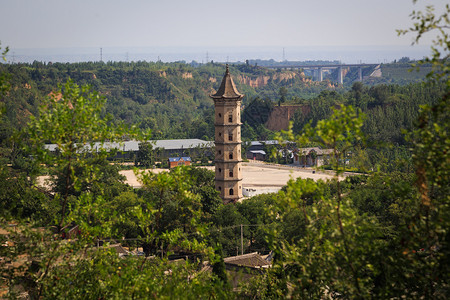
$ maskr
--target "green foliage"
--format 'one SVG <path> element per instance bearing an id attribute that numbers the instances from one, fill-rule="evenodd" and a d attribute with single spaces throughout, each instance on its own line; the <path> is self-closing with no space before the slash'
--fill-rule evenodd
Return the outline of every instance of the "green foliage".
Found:
<path id="1" fill-rule="evenodd" d="M 374 78 L 368 81 L 372 85 L 383 83 L 396 84 L 404 85 L 413 82 L 422 82 L 427 76 L 427 75 L 432 69 L 431 65 L 427 64 L 423 64 L 420 69 L 416 68 L 412 69 L 418 62 L 401 62 L 401 58 L 398 63 L 389 63 L 381 65 L 381 71 L 383 75 L 381 78 Z"/>
<path id="2" fill-rule="evenodd" d="M 401 130 L 411 130 L 413 125 L 419 114 L 420 105 L 427 104 L 435 104 L 445 91 L 445 86 L 441 84 L 430 86 L 426 86 L 420 83 L 405 86 L 389 85 L 381 85 L 369 87 L 360 83 L 355 83 L 350 91 L 343 95 L 338 95 L 330 93 L 323 93 L 317 98 L 307 102 L 307 104 L 310 109 L 309 113 L 303 113 L 303 110 L 297 110 L 293 119 L 293 128 L 294 132 L 300 132 L 307 123 L 311 122 L 314 127 L 319 120 L 330 117 L 332 113 L 331 107 L 337 107 L 343 104 L 350 105 L 360 109 L 366 116 L 364 122 L 363 131 L 367 137 L 368 142 L 373 144 L 386 143 L 405 145 L 406 143 Z"/>
<path id="3" fill-rule="evenodd" d="M 153 147 L 151 143 L 149 142 L 142 142 L 140 143 L 139 144 L 139 148 L 135 162 L 135 165 L 141 167 L 147 168 L 151 168 L 154 164 L 155 160 Z"/>
<path id="4" fill-rule="evenodd" d="M 17 141 L 8 138 L 12 120 L 26 120 L 10 99 L 4 102 L 7 109 L 1 119 L 0 210 L 0 228 L 9 232 L 0 236 L 1 286 L 8 286 L 9 297 L 50 298 L 248 298 L 268 299 L 289 298 L 332 298 L 447 299 L 450 287 L 448 272 L 450 252 L 449 116 L 450 82 L 448 78 L 448 56 L 440 57 L 439 46 L 448 51 L 448 12 L 436 18 L 430 8 L 425 14 L 413 13 L 415 24 L 410 30 L 418 34 L 417 41 L 427 32 L 437 29 L 441 34 L 436 43 L 432 58 L 424 61 L 432 64 L 435 71 L 428 77 L 437 83 L 432 87 L 417 85 L 406 87 L 382 85 L 369 88 L 356 83 L 347 94 L 324 92 L 318 97 L 317 105 L 310 102 L 312 117 L 296 116 L 296 132 L 284 132 L 279 140 L 297 142 L 299 146 L 311 144 L 334 149 L 331 165 L 336 176 L 333 181 L 292 180 L 277 194 L 257 196 L 234 205 L 222 205 L 214 186 L 214 173 L 206 170 L 182 167 L 158 174 L 135 171 L 145 187 L 136 192 L 124 184 L 115 167 L 108 164 L 105 144 L 125 137 L 125 126 L 116 126 L 113 119 L 105 116 L 105 100 L 86 86 L 79 86 L 69 81 L 48 99 L 34 93 L 36 84 L 48 94 L 50 85 L 64 76 L 77 76 L 77 82 L 92 82 L 100 87 L 105 78 L 129 89 L 126 98 L 115 88 L 108 89 L 117 104 L 138 107 L 131 100 L 149 108 L 156 98 L 164 98 L 169 105 L 158 106 L 155 115 L 146 115 L 141 128 L 156 130 L 157 126 L 165 127 L 160 136 L 171 126 L 166 109 L 184 109 L 189 106 L 177 102 L 181 99 L 193 107 L 207 105 L 202 99 L 202 91 L 190 83 L 177 78 L 177 74 L 191 72 L 216 77 L 221 75 L 223 66 L 211 63 L 195 72 L 184 64 L 109 63 L 105 64 L 56 65 L 54 69 L 37 62 L 14 74 L 13 82 L 30 85 L 29 91 L 12 89 L 9 96 L 17 97 L 21 110 L 40 106 L 39 113 L 30 117 L 29 127 L 21 136 L 28 149 L 18 150 Z M 275 258 L 270 270 L 245 282 L 238 292 L 232 292 L 225 275 L 221 247 L 227 255 L 233 255 L 240 249 L 242 232 L 244 252 L 271 249 Z M 123 238 L 124 245 L 143 248 L 145 256 L 136 255 L 120 258 L 110 244 Z M 373 173 L 345 178 L 341 176 L 348 167 L 370 169 L 370 160 L 377 160 Z M 51 175 L 51 193 L 35 186 L 35 174 L 45 172 Z M 261 137 L 265 134 L 262 120 L 248 120 L 250 135 Z M 197 118 L 187 113 L 181 125 L 169 134 L 178 134 Z M 248 65 L 235 68 L 249 75 L 263 73 L 262 69 Z M 385 141 L 366 151 L 363 132 L 370 133 L 369 142 Z M 405 139 L 387 131 L 401 127 L 410 130 Z M 213 273 L 200 271 L 204 258 L 213 263 Z M 58 144 L 58 151 L 52 154 L 42 146 L 46 141 Z M 189 262 L 170 262 L 167 258 L 176 255 L 189 257 Z M 204 135 L 211 129 L 197 119 L 195 124 Z M 271 81 L 266 87 L 276 94 L 281 88 Z M 387 142 L 396 142 L 404 146 L 382 149 Z M 84 67 L 99 67 L 96 77 Z M 380 130 L 377 120 L 385 120 L 386 132 Z M 212 80 L 202 81 L 204 91 L 211 87 Z M 133 118 L 124 111 L 121 119 Z M 282 84 L 291 93 L 289 84 Z M 218 245 L 215 254 L 211 245 Z"/>
<path id="5" fill-rule="evenodd" d="M 266 123 L 273 108 L 273 102 L 269 99 L 254 98 L 245 108 L 242 117 L 242 123 L 246 123 L 252 127 L 256 128 L 258 125 L 262 125 Z"/>
<path id="6" fill-rule="evenodd" d="M 222 245 L 223 251 L 227 256 L 236 255 L 241 252 L 241 224 L 242 230 L 244 253 L 253 252 L 267 253 L 270 249 L 267 240 L 267 228 L 274 225 L 274 220 L 266 209 L 268 207 L 276 201 L 276 194 L 265 194 L 246 199 L 234 205 L 221 205 L 216 211 L 211 220 L 211 242 L 215 245 L 216 243 Z"/>
<path id="7" fill-rule="evenodd" d="M 279 94 L 280 98 L 278 102 L 278 106 L 282 105 L 281 104 L 281 103 L 285 103 L 286 102 L 286 98 L 288 91 L 285 87 L 281 87 L 279 90 Z"/>
<path id="8" fill-rule="evenodd" d="M 347 298 L 409 298 L 444 299 L 449 292 L 448 271 L 449 246 L 448 242 L 449 214 L 449 165 L 448 146 L 449 92 L 448 75 L 444 71 L 436 76 L 432 73 L 430 77 L 439 80 L 444 79 L 444 94 L 432 104 L 421 107 L 417 124 L 407 137 L 413 147 L 413 161 L 416 166 L 416 174 L 403 173 L 375 174 L 365 178 L 348 178 L 342 183 L 336 180 L 336 189 L 331 196 L 326 194 L 322 183 L 302 180 L 290 181 L 287 188 L 279 196 L 280 201 L 272 209 L 273 215 L 290 223 L 292 218 L 296 220 L 300 234 L 290 241 L 278 238 L 281 234 L 280 229 L 274 229 L 269 236 L 275 255 L 275 264 L 269 275 L 277 285 L 277 290 L 284 291 L 283 296 L 306 298 L 338 297 Z M 295 137 L 290 131 L 284 137 L 304 144 L 311 138 L 316 142 L 334 149 L 335 155 L 351 148 L 361 140 L 362 121 L 354 109 L 341 107 L 340 111 L 335 110 L 330 119 L 318 121 L 314 129 L 311 125 L 304 127 L 304 135 Z M 429 7 L 427 15 L 412 13 L 419 21 L 412 30 L 421 34 L 434 29 L 442 30 L 448 23 L 447 13 L 436 20 Z M 369 91 L 379 104 L 400 100 L 389 99 L 389 87 L 379 86 Z M 362 103 L 364 88 L 360 85 L 354 85 L 355 104 Z M 342 173 L 342 156 L 333 163 L 336 176 Z M 267 284 L 257 283 L 264 293 L 261 298 L 268 297 L 270 293 Z M 441 70 L 446 70 L 448 60 L 435 60 Z M 308 203 L 305 198 L 306 193 L 313 193 L 317 197 Z M 448 43 L 448 35 L 442 34 L 444 41 Z M 444 26 L 438 25 L 443 20 Z"/>
<path id="9" fill-rule="evenodd" d="M 106 210 L 114 212 L 114 216 L 112 219 L 112 232 L 115 234 L 111 237 L 130 239 L 128 238 L 138 238 L 142 232 L 139 224 L 139 220 L 138 215 L 134 212 L 137 208 L 146 206 L 144 199 L 138 196 L 135 192 L 131 191 L 124 191 L 106 203 Z"/>
<path id="10" fill-rule="evenodd" d="M 449 52 L 450 48 L 450 35 L 447 28 L 450 26 L 450 4 L 445 4 L 445 11 L 439 16 L 435 15 L 433 5 L 428 5 L 425 12 L 419 11 L 413 11 L 410 16 L 414 22 L 410 28 L 405 30 L 397 30 L 398 35 L 404 35 L 408 33 L 416 33 L 415 39 L 413 44 L 418 44 L 424 35 L 430 35 L 430 33 L 436 33 L 432 43 L 431 49 L 432 53 L 431 57 L 427 57 L 420 61 L 417 66 L 421 66 L 431 64 L 432 69 L 427 76 L 431 81 L 444 81 L 448 86 L 450 69 L 449 60 L 450 56 Z M 417 0 L 413 0 L 414 4 Z"/>
<path id="11" fill-rule="evenodd" d="M 5 165 L 0 165 L 0 184 L 2 187 L 0 190 L 0 219 L 11 220 L 23 220 L 30 219 L 36 222 L 40 222 L 44 223 L 48 222 L 50 217 L 55 214 L 55 209 L 51 204 L 45 191 L 34 187 L 32 180 L 28 177 L 26 173 L 10 168 Z"/>
<path id="12" fill-rule="evenodd" d="M 280 239 L 271 239 L 271 246 L 275 253 L 275 263 L 272 271 L 276 277 L 283 278 L 285 285 L 288 281 L 292 289 L 292 296 L 304 298 L 319 298 L 325 295 L 340 295 L 345 298 L 359 297 L 363 298 L 370 297 L 372 284 L 371 279 L 376 275 L 376 271 L 372 266 L 380 258 L 381 252 L 379 248 L 383 243 L 381 239 L 381 230 L 375 219 L 362 215 L 358 215 L 350 206 L 349 201 L 327 196 L 324 182 L 298 179 L 296 182 L 290 181 L 285 192 L 281 193 L 279 203 L 273 208 L 273 214 L 280 214 L 281 224 L 285 221 L 292 225 L 293 211 L 297 211 L 297 223 L 298 233 L 288 240 Z M 281 233 L 275 229 L 269 236 L 276 237 Z M 371 251 L 366 251 L 370 245 Z"/>
<path id="13" fill-rule="evenodd" d="M 348 196 L 353 207 L 357 209 L 360 214 L 366 214 L 375 217 L 386 230 L 394 226 L 394 231 L 398 232 L 404 220 L 411 216 L 417 208 L 412 201 L 406 201 L 406 199 L 414 199 L 417 195 L 413 185 L 414 183 L 414 178 L 413 174 L 409 173 L 392 172 L 388 174 L 376 173 L 366 178 L 359 182 L 352 177 L 348 177 L 344 183 L 349 183 Z"/>
<path id="14" fill-rule="evenodd" d="M 19 224 L 7 236 L 1 235 L 2 246 L 13 243 L 14 247 L 1 247 L 2 282 L 8 286 L 11 298 L 24 291 L 30 298 L 79 298 L 94 297 L 123 298 L 123 296 L 168 298 L 179 297 L 190 291 L 191 295 L 204 295 L 209 298 L 224 298 L 230 289 L 207 273 L 196 273 L 197 264 L 173 265 L 164 260 L 154 259 L 153 263 L 146 263 L 148 258 L 130 257 L 125 261 L 119 258 L 115 252 L 107 251 L 108 245 L 104 240 L 127 238 L 135 238 L 137 242 L 128 245 L 141 245 L 147 254 L 157 254 L 166 257 L 174 251 L 190 254 L 201 259 L 206 256 L 211 262 L 215 257 L 204 241 L 204 228 L 200 223 L 200 218 L 208 219 L 218 208 L 218 193 L 210 188 L 214 178 L 210 171 L 193 169 L 177 168 L 168 173 L 155 175 L 142 173 L 138 174 L 144 185 L 140 196 L 133 192 L 123 184 L 123 177 L 118 174 L 117 167 L 109 164 L 105 159 L 110 153 L 105 148 L 105 143 L 121 139 L 125 133 L 124 128 L 113 126 L 103 115 L 104 100 L 86 86 L 80 87 L 70 81 L 62 88 L 61 97 L 48 99 L 42 106 L 39 118 L 31 118 L 25 135 L 35 164 L 44 166 L 54 177 L 51 197 L 43 193 L 36 193 L 22 177 L 13 178 L 8 168 L 1 167 L 1 179 L 10 188 L 1 195 L 2 205 L 10 215 L 3 214 L 1 218 L 29 217 L 33 219 L 46 213 L 50 214 L 46 221 L 39 219 L 46 227 L 35 229 L 32 223 Z M 42 146 L 45 141 L 56 143 L 59 150 L 52 154 Z M 132 137 L 137 133 L 128 131 L 127 136 Z M 205 214 L 201 212 L 202 204 L 206 205 Z M 189 190 L 194 186 L 198 196 Z M 2 222 L 1 229 L 7 228 L 6 223 Z M 10 193 L 18 196 L 9 200 Z M 17 181 L 17 186 L 12 184 L 11 180 Z M 12 262 L 11 268 L 3 268 Z M 69 235 L 69 240 L 60 239 Z M 25 182 L 26 189 L 20 186 Z M 34 206 L 33 197 L 37 200 Z"/>
<path id="15" fill-rule="evenodd" d="M 194 194 L 199 196 L 202 208 L 202 222 L 210 222 L 212 217 L 222 205 L 222 200 L 219 193 L 215 188 L 215 175 L 214 171 L 211 171 L 204 168 L 187 167 L 182 169 L 190 179 L 191 181 L 190 191 Z"/>
<path id="16" fill-rule="evenodd" d="M 214 137 L 214 122 L 213 103 L 209 97 L 212 89 L 217 89 L 223 76 L 224 65 L 212 63 L 204 65 L 189 65 L 181 63 L 126 62 L 90 62 L 69 64 L 57 63 L 49 64 L 35 62 L 31 64 L 0 64 L 0 73 L 9 75 L 8 84 L 12 87 L 2 100 L 5 104 L 8 116 L 6 124 L 21 128 L 25 125 L 30 115 L 37 115 L 40 102 L 59 84 L 71 78 L 79 85 L 90 84 L 103 95 L 107 96 L 109 100 L 106 104 L 106 111 L 114 116 L 113 122 L 123 121 L 129 124 L 140 124 L 141 129 L 152 129 L 153 139 L 194 138 L 210 140 Z M 272 106 L 280 97 L 280 89 L 287 102 L 293 102 L 311 106 L 312 119 L 323 118 L 330 115 L 329 106 L 345 102 L 357 106 L 345 93 L 346 89 L 331 85 L 328 81 L 314 82 L 306 79 L 302 71 L 272 70 L 247 65 L 232 65 L 231 71 L 239 90 L 246 95 L 243 100 L 243 107 L 248 108 L 256 97 L 264 100 Z M 269 136 L 264 127 L 265 110 L 264 106 L 258 109 L 263 121 L 253 112 L 250 117 L 255 118 L 256 124 L 250 119 L 246 121 L 256 133 L 256 138 L 251 138 L 253 134 L 243 127 L 242 136 L 254 140 Z M 321 110 L 315 111 L 316 100 L 325 100 L 326 115 L 322 114 Z M 297 129 L 309 121 L 309 116 L 299 117 Z M 258 82 L 262 81 L 266 84 L 256 87 L 244 84 L 250 80 Z M 382 125 L 376 129 L 383 130 Z"/>
<path id="17" fill-rule="evenodd" d="M 66 176 L 68 172 L 69 165 L 64 165 L 58 168 L 53 169 L 55 176 L 50 183 L 52 190 L 58 194 L 63 195 L 66 193 L 72 196 L 79 196 L 83 193 L 92 193 L 93 197 L 102 196 L 106 199 L 111 199 L 130 188 L 124 183 L 126 178 L 118 173 L 119 169 L 117 165 L 112 165 L 104 157 L 94 156 L 84 158 L 82 163 L 79 161 L 74 161 L 71 165 L 73 175 L 68 178 Z M 77 185 L 73 184 L 76 180 Z M 90 169 L 92 165 L 94 168 Z"/>
<path id="18" fill-rule="evenodd" d="M 212 272 L 217 278 L 219 280 L 224 284 L 228 284 L 228 280 L 226 272 L 225 265 L 223 258 L 223 253 L 222 249 L 220 245 L 218 245 L 215 250 L 216 257 L 216 261 L 212 263 Z"/>
<path id="19" fill-rule="evenodd" d="M 108 154 L 104 146 L 106 141 L 120 140 L 125 135 L 124 127 L 113 126 L 102 116 L 105 100 L 86 86 L 80 87 L 69 80 L 65 85 L 60 88 L 61 92 L 55 93 L 41 104 L 39 117 L 30 117 L 29 126 L 22 136 L 27 138 L 27 150 L 36 166 L 45 166 L 53 177 L 54 188 L 53 193 L 36 193 L 35 188 L 25 185 L 16 191 L 22 192 L 21 200 L 14 203 L 6 203 L 8 211 L 20 217 L 16 209 L 20 206 L 21 214 L 44 223 L 47 227 L 35 229 L 32 224 L 18 225 L 19 229 L 11 233 L 9 242 L 15 243 L 16 247 L 4 249 L 9 262 L 15 262 L 5 278 L 12 293 L 16 284 L 20 284 L 30 296 L 38 298 L 43 295 L 47 281 L 52 275 L 53 268 L 72 252 L 77 252 L 91 244 L 94 237 L 111 236 L 111 218 L 116 215 L 105 205 L 105 198 L 113 197 L 125 189 L 117 172 L 117 168 L 109 165 L 105 160 Z M 59 238 L 76 223 L 80 231 L 77 241 L 73 244 L 63 242 Z M 44 142 L 52 142 L 58 145 L 58 152 L 51 153 L 43 147 Z M 19 257 L 28 257 L 29 263 L 22 261 Z M 27 206 L 36 211 L 26 213 Z M 16 180 L 10 177 L 4 180 Z M 46 218 L 41 215 L 48 212 Z M 53 224 L 55 229 L 49 230 Z"/>
<path id="20" fill-rule="evenodd" d="M 35 249 L 27 249 L 28 253 L 34 260 L 21 266 L 20 270 L 25 271 L 25 275 L 16 277 L 9 283 L 13 286 L 22 287 L 12 290 L 10 296 L 15 298 L 23 294 L 23 290 L 27 291 L 30 298 L 84 299 L 97 298 L 119 299 L 128 298 L 154 298 L 163 299 L 184 298 L 191 299 L 199 297 L 212 298 L 226 298 L 230 297 L 228 288 L 222 286 L 220 282 L 214 281 L 209 273 L 205 272 L 201 273 L 195 272 L 197 265 L 188 263 L 177 264 L 156 258 L 145 258 L 137 256 L 131 256 L 119 258 L 114 248 L 105 247 L 95 248 L 82 248 L 79 241 L 70 241 L 64 246 L 55 242 L 39 243 L 35 245 Z M 45 268 L 45 260 L 39 263 L 38 258 L 48 258 L 52 260 L 52 268 Z M 21 235 L 37 241 L 38 234 L 33 232 Z M 49 235 L 40 235 L 43 240 L 48 241 Z M 52 255 L 47 254 L 49 250 L 55 250 L 55 246 L 57 251 L 52 251 Z M 44 272 L 38 271 L 41 266 Z M 24 245 L 19 241 L 17 245 Z"/>
<path id="21" fill-rule="evenodd" d="M 291 132 L 285 132 L 277 138 L 281 141 L 286 140 L 295 141 L 299 147 L 306 144 L 311 144 L 319 145 L 325 149 L 333 149 L 333 154 L 330 158 L 330 162 L 337 175 L 342 174 L 345 170 L 345 161 L 349 152 L 356 145 L 364 143 L 364 136 L 362 131 L 363 121 L 365 117 L 359 109 L 355 109 L 351 106 L 347 106 L 341 105 L 338 109 L 332 108 L 333 113 L 329 118 L 318 121 L 314 128 L 309 124 L 304 126 L 302 134 L 296 136 Z"/>
<path id="22" fill-rule="evenodd" d="M 347 178 L 342 184 L 339 180 L 327 187 L 326 183 L 307 180 L 290 181 L 271 210 L 283 226 L 273 227 L 268 236 L 271 247 L 275 253 L 275 263 L 269 275 L 276 282 L 278 291 L 284 291 L 284 296 L 307 298 L 320 298 L 325 296 L 349 298 L 387 298 L 406 297 L 445 298 L 449 285 L 446 274 L 449 254 L 447 241 L 450 216 L 447 203 L 449 192 L 448 153 L 442 149 L 448 149 L 448 97 L 444 96 L 436 106 L 423 108 L 417 129 L 410 134 L 415 148 L 413 158 L 417 167 L 416 177 L 402 173 L 376 174 L 366 178 Z M 306 125 L 304 134 L 296 137 L 291 133 L 286 133 L 285 138 L 303 143 L 310 139 L 325 146 L 333 148 L 337 158 L 332 165 L 337 176 L 344 171 L 340 154 L 362 139 L 361 133 L 362 119 L 352 107 L 342 107 L 336 110 L 330 119 L 319 121 L 315 128 Z M 263 283 L 258 283 L 267 294 L 262 297 L 269 295 L 268 287 Z"/>
<path id="23" fill-rule="evenodd" d="M 269 248 L 267 241 L 267 234 L 266 234 L 268 227 L 273 226 L 273 221 L 266 208 L 273 204 L 276 200 L 276 196 L 273 194 L 261 194 L 244 200 L 241 202 L 236 204 L 238 213 L 251 225 L 245 230 L 245 238 L 248 240 L 245 252 L 257 252 L 262 253 L 266 252 Z"/>
<path id="24" fill-rule="evenodd" d="M 176 248 L 180 251 L 184 251 L 189 253 L 193 253 L 206 251 L 206 245 L 201 241 L 205 232 L 205 227 L 200 223 L 202 205 L 200 196 L 190 191 L 191 181 L 182 167 L 177 167 L 170 172 L 162 172 L 158 174 L 153 174 L 149 172 L 137 172 L 138 178 L 144 184 L 141 194 L 146 206 L 136 208 L 136 214 L 139 220 L 141 233 L 140 236 L 144 241 L 144 251 L 147 255 L 156 253 L 159 249 L 163 249 L 164 252 L 171 251 Z"/>
<path id="25" fill-rule="evenodd" d="M 232 205 L 222 205 L 217 211 L 213 217 L 212 222 L 217 228 L 213 234 L 212 239 L 214 243 L 222 245 L 225 255 L 229 256 L 234 255 L 238 255 L 241 246 L 240 239 L 240 224 L 248 224 L 248 222 L 238 211 L 236 206 Z M 247 238 L 247 227 L 244 233 Z"/>
<path id="26" fill-rule="evenodd" d="M 111 126 L 109 117 L 103 117 L 103 110 L 106 100 L 88 86 L 81 87 L 69 80 L 65 85 L 60 87 L 60 92 L 54 93 L 41 104 L 39 118 L 31 116 L 26 134 L 29 142 L 29 151 L 35 154 L 36 163 L 45 164 L 54 177 L 56 186 L 54 200 L 60 203 L 61 211 L 60 220 L 57 224 L 60 228 L 64 226 L 64 220 L 68 204 L 77 193 L 88 190 L 92 190 L 86 187 L 97 185 L 103 175 L 98 162 L 102 162 L 109 154 L 105 146 L 106 141 L 112 142 L 121 139 L 127 131 L 125 126 Z M 57 153 L 50 153 L 44 146 L 44 142 L 49 142 L 57 145 Z M 99 188 L 97 192 L 102 193 L 106 190 Z"/>
<path id="27" fill-rule="evenodd" d="M 342 103 L 343 97 L 339 94 L 334 91 L 323 91 L 315 98 L 307 102 L 310 107 L 310 112 L 306 114 L 302 114 L 302 110 L 297 110 L 294 116 L 294 131 L 299 132 L 303 126 L 312 121 L 313 126 L 318 122 L 316 121 L 329 117 L 331 114 L 331 107 L 338 104 Z"/>
<path id="28" fill-rule="evenodd" d="M 0 75 L 0 96 L 2 96 L 8 89 L 9 91 L 9 85 L 7 81 L 8 77 L 7 73 L 5 72 L 1 72 Z M 1 53 L 1 57 L 3 61 L 6 61 L 6 54 L 8 53 L 9 49 L 7 46 Z M 0 52 L 2 49 L 0 46 Z M 0 44 L 1 45 L 1 42 Z"/>

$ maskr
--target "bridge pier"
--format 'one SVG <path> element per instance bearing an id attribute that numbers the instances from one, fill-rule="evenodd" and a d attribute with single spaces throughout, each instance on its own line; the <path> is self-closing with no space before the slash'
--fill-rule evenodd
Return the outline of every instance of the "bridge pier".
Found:
<path id="1" fill-rule="evenodd" d="M 343 69 L 340 65 L 340 68 L 339 66 L 337 70 L 338 72 L 338 83 L 343 84 Z"/>
<path id="2" fill-rule="evenodd" d="M 323 72 L 322 67 L 319 67 L 317 70 L 317 80 L 320 82 L 324 81 L 323 80 Z"/>
<path id="3" fill-rule="evenodd" d="M 363 80 L 362 72 L 362 68 L 361 65 L 358 69 L 358 77 L 360 82 L 364 81 Z"/>

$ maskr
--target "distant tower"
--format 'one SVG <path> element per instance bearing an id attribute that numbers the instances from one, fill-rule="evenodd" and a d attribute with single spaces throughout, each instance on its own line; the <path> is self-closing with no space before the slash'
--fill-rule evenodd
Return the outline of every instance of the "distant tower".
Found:
<path id="1" fill-rule="evenodd" d="M 214 101 L 215 108 L 215 188 L 219 191 L 224 203 L 237 202 L 242 196 L 242 187 L 241 183 L 242 179 L 241 166 L 241 130 L 240 113 L 241 99 L 245 96 L 238 92 L 232 79 L 227 65 L 225 74 L 218 91 L 210 96 Z"/>

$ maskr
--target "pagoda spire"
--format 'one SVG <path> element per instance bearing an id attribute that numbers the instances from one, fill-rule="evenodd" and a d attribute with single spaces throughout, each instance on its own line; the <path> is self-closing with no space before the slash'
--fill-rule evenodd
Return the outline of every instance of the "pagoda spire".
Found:
<path id="1" fill-rule="evenodd" d="M 221 83 L 221 84 L 218 90 L 215 94 L 210 95 L 211 98 L 216 99 L 222 98 L 223 99 L 234 99 L 239 98 L 239 99 L 243 97 L 243 95 L 239 93 L 234 83 L 229 71 L 229 67 L 227 63 L 226 67 L 226 71 Z"/>

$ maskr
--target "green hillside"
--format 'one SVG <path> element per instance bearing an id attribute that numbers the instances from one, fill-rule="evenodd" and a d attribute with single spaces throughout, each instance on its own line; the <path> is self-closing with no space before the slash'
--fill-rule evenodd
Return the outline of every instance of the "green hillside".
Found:
<path id="1" fill-rule="evenodd" d="M 59 63 L 47 64 L 35 62 L 31 64 L 0 64 L 0 72 L 7 74 L 11 89 L 1 100 L 6 105 L 8 122 L 19 128 L 25 124 L 30 114 L 36 114 L 39 103 L 51 92 L 57 90 L 58 85 L 71 78 L 78 84 L 89 84 L 107 98 L 106 112 L 110 113 L 118 120 L 123 120 L 130 124 L 141 123 L 142 128 L 153 128 L 155 138 L 198 138 L 211 139 L 213 134 L 212 109 L 213 102 L 208 95 L 219 87 L 225 69 L 225 65 L 211 63 L 197 67 L 182 63 L 140 62 L 127 63 L 121 62 L 91 62 L 70 64 Z M 313 95 L 328 87 L 326 83 L 309 82 L 300 72 L 271 70 L 243 64 L 229 67 L 240 92 L 246 95 L 243 100 L 244 105 L 257 95 L 277 101 L 279 88 L 284 86 L 290 89 L 290 97 L 297 95 Z"/>
<path id="2" fill-rule="evenodd" d="M 124 121 L 129 124 L 140 124 L 141 129 L 151 129 L 154 139 L 177 138 L 196 138 L 212 140 L 214 135 L 213 118 L 213 103 L 209 95 L 219 87 L 225 68 L 224 64 L 214 63 L 193 66 L 183 63 L 139 62 L 118 62 L 52 63 L 46 64 L 38 62 L 31 64 L 0 64 L 0 72 L 8 75 L 8 82 L 11 88 L 2 98 L 6 111 L 2 123 L 2 140 L 10 137 L 14 129 L 19 129 L 25 125 L 30 115 L 36 115 L 38 104 L 61 84 L 72 78 L 76 84 L 89 84 L 107 98 L 106 112 L 111 114 L 116 121 Z M 352 102 L 352 94 L 347 92 L 352 86 L 356 71 L 352 69 L 346 75 L 343 87 L 328 80 L 317 82 L 313 81 L 300 70 L 273 70 L 246 63 L 231 65 L 230 70 L 239 91 L 244 94 L 243 107 L 258 111 L 255 99 L 262 99 L 263 106 L 268 107 L 267 103 L 278 104 L 308 104 L 322 103 L 326 97 L 325 106 Z M 426 71 L 409 72 L 409 63 L 382 64 L 382 72 L 387 76 L 366 81 L 363 86 L 369 86 L 381 82 L 391 82 L 408 83 L 422 80 Z M 371 108 L 388 103 L 413 103 L 393 99 L 408 99 L 403 96 L 406 92 L 389 92 L 386 96 L 380 87 L 365 90 L 362 104 Z M 271 134 L 262 124 L 244 124 L 243 138 L 254 139 L 270 138 Z M 365 68 L 362 75 L 367 76 L 372 72 L 371 68 Z M 410 111 L 417 112 L 417 104 Z M 310 118 L 304 115 L 298 120 Z M 392 91 L 388 86 L 387 90 Z"/>

